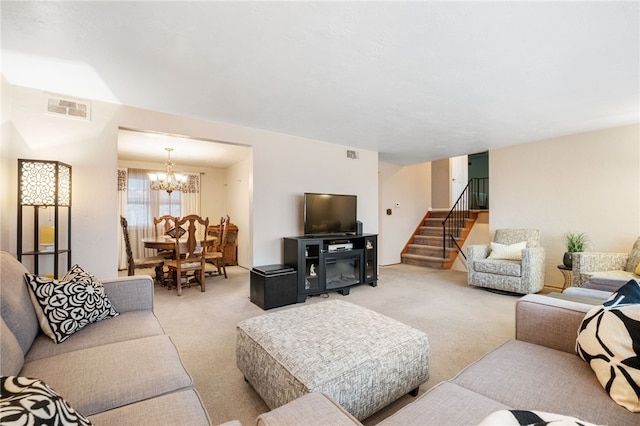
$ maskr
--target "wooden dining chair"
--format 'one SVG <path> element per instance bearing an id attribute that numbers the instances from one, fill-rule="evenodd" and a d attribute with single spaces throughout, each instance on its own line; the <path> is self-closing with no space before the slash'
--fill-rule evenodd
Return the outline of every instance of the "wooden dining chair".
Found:
<path id="1" fill-rule="evenodd" d="M 128 272 L 128 276 L 133 276 L 135 273 L 135 269 L 154 268 L 155 274 L 155 280 L 160 284 L 164 284 L 164 274 L 163 272 L 164 262 L 166 258 L 162 256 L 158 256 L 139 258 L 134 258 L 133 256 L 128 228 L 128 221 L 121 215 L 120 220 L 123 233 L 127 258 Z"/>
<path id="2" fill-rule="evenodd" d="M 224 278 L 228 278 L 226 268 L 226 263 L 224 257 L 224 251 L 227 240 L 228 226 L 230 222 L 230 218 L 228 215 L 221 217 L 219 228 L 211 230 L 213 234 L 217 233 L 218 240 L 215 245 L 211 246 L 209 250 L 205 252 L 205 260 L 206 262 L 214 265 L 217 269 L 217 274 L 220 275 L 224 274 Z"/>
<path id="3" fill-rule="evenodd" d="M 154 217 L 153 221 L 154 225 L 154 236 L 157 238 L 161 236 L 167 235 L 171 229 L 176 229 L 175 222 L 175 218 L 170 215 L 164 215 L 159 217 Z M 158 255 L 167 258 L 174 258 L 174 250 L 166 250 L 158 249 Z M 159 232 L 159 228 L 160 228 L 162 232 Z"/>
<path id="4" fill-rule="evenodd" d="M 189 215 L 182 218 L 175 218 L 175 228 L 183 226 L 186 230 L 186 238 L 180 238 L 176 233 L 175 240 L 175 258 L 165 262 L 172 280 L 176 287 L 178 296 L 182 296 L 182 287 L 183 277 L 185 278 L 185 282 L 190 284 L 188 278 L 191 273 L 200 285 L 202 293 L 206 290 L 205 281 L 205 260 L 203 253 L 208 245 L 206 232 L 209 222 L 208 218 L 204 219 L 197 215 Z M 198 224 L 203 227 L 203 237 L 198 237 Z"/>
<path id="5" fill-rule="evenodd" d="M 154 217 L 153 221 L 154 225 L 154 234 L 156 238 L 160 236 L 166 235 L 170 229 L 175 227 L 175 218 L 170 215 L 165 215 L 158 217 Z M 163 232 L 159 232 L 159 228 L 161 228 Z M 161 226 L 159 227 L 159 223 Z"/>

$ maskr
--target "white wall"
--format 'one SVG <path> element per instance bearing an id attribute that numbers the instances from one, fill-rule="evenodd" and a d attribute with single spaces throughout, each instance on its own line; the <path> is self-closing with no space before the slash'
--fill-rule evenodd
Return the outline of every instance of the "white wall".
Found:
<path id="1" fill-rule="evenodd" d="M 346 159 L 346 147 L 338 145 L 220 123 L 175 116 L 146 110 L 92 101 L 92 122 L 65 119 L 42 114 L 45 96 L 42 91 L 8 85 L 3 79 L 2 94 L 3 118 L 2 147 L 3 181 L 9 183 L 3 196 L 2 213 L 2 250 L 16 253 L 17 158 L 48 159 L 63 161 L 73 166 L 73 226 L 72 239 L 73 261 L 83 265 L 99 277 L 115 276 L 117 268 L 117 241 L 118 235 L 116 170 L 117 166 L 117 127 L 186 135 L 197 138 L 227 142 L 253 147 L 253 169 L 250 177 L 242 179 L 239 197 L 248 196 L 248 201 L 237 199 L 228 204 L 230 214 L 244 203 L 250 205 L 249 222 L 240 235 L 248 237 L 246 267 L 282 262 L 282 237 L 299 234 L 302 228 L 301 198 L 303 192 L 332 192 L 358 195 L 358 214 L 366 232 L 378 233 L 377 152 L 359 150 L 359 160 Z M 246 163 L 233 172 L 244 176 Z"/>
<path id="2" fill-rule="evenodd" d="M 10 97 L 11 107 L 8 111 L 3 110 L 3 117 L 7 117 L 8 134 L 3 131 L 2 145 L 3 165 L 3 181 L 10 183 L 2 198 L 2 233 L 8 237 L 2 239 L 2 249 L 15 254 L 17 233 L 17 158 L 53 160 L 62 161 L 72 166 L 72 262 L 81 264 L 100 278 L 115 275 L 117 268 L 117 239 L 118 235 L 117 200 L 117 154 L 116 150 L 117 126 L 112 121 L 120 108 L 115 105 L 94 103 L 91 122 L 61 118 L 44 114 L 45 97 L 42 92 L 8 85 L 3 80 L 2 95 Z"/>
<path id="3" fill-rule="evenodd" d="M 633 125 L 558 138 L 491 151 L 489 155 L 490 175 L 490 226 L 492 234 L 498 228 L 540 228 L 542 244 L 546 249 L 546 283 L 562 287 L 563 278 L 557 268 L 566 249 L 562 237 L 567 232 L 585 232 L 590 236 L 592 243 L 591 251 L 618 252 L 628 252 L 640 234 L 640 126 Z"/>
<path id="4" fill-rule="evenodd" d="M 248 268 L 252 267 L 251 259 L 252 259 L 250 235 L 252 235 L 250 223 L 251 224 L 249 212 L 252 211 L 251 197 L 252 189 L 252 152 L 249 152 L 248 158 L 230 167 L 226 171 L 226 195 L 227 203 L 226 210 L 230 216 L 231 223 L 234 223 L 238 228 L 238 265 Z"/>
<path id="5" fill-rule="evenodd" d="M 363 224 L 364 233 L 378 233 L 378 196 L 377 175 L 378 157 L 376 152 L 359 150 L 359 160 L 347 159 L 345 148 L 339 145 L 311 143 L 300 140 L 296 143 L 285 142 L 281 139 L 273 138 L 264 144 L 254 146 L 253 211 L 263 213 L 259 215 L 255 214 L 253 223 L 254 237 L 261 236 L 261 244 L 254 247 L 254 264 L 280 263 L 282 248 L 282 237 L 300 235 L 303 231 L 302 213 L 304 192 L 351 194 L 358 196 L 358 218 Z M 257 161 L 268 157 L 272 161 Z"/>
<path id="6" fill-rule="evenodd" d="M 400 263 L 402 250 L 431 205 L 431 163 L 424 163 L 408 166 L 401 166 L 389 163 L 379 162 L 379 182 L 380 200 L 379 209 L 380 231 L 378 255 L 380 264 L 384 265 Z M 391 209 L 392 215 L 386 215 L 386 209 Z M 400 204 L 399 208 L 394 206 L 396 202 Z"/>

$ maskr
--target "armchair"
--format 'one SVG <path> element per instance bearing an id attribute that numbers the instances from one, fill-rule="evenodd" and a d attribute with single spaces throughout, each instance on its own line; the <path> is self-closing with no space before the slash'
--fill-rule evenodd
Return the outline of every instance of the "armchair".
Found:
<path id="1" fill-rule="evenodd" d="M 537 293 L 542 290 L 544 284 L 545 250 L 540 245 L 540 235 L 539 230 L 523 229 L 498 229 L 495 234 L 494 241 L 489 245 L 473 245 L 468 247 L 467 256 L 468 278 L 468 285 L 521 294 Z M 499 254 L 498 248 L 510 249 L 506 246 L 514 245 L 520 243 L 525 248 L 512 247 L 512 251 L 505 256 Z"/>
<path id="2" fill-rule="evenodd" d="M 629 253 L 580 252 L 573 254 L 572 266 L 573 286 L 592 288 L 609 291 L 615 291 L 631 279 L 640 279 L 640 265 L 640 236 L 634 244 L 633 247 Z"/>

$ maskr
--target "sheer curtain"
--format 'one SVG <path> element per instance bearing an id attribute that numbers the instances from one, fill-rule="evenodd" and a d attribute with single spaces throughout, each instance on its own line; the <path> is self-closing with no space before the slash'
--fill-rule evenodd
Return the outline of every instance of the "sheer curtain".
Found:
<path id="1" fill-rule="evenodd" d="M 200 215 L 200 174 L 188 174 L 188 179 L 185 191 L 181 192 L 180 208 L 183 216 L 194 214 Z"/>
<path id="2" fill-rule="evenodd" d="M 127 169 L 123 168 L 119 168 L 117 172 L 118 202 L 118 210 L 119 216 L 127 217 L 127 182 L 128 178 Z M 118 242 L 118 269 L 123 270 L 127 269 L 127 259 L 124 241 L 123 230 L 120 224 L 120 219 L 118 216 L 118 233 L 119 237 Z"/>
<path id="3" fill-rule="evenodd" d="M 151 191 L 148 174 L 151 170 L 135 169 L 127 169 L 126 195 L 124 199 L 127 207 L 120 207 L 128 222 L 128 229 L 134 258 L 153 256 L 156 254 L 155 250 L 145 249 L 141 239 L 145 237 L 155 237 L 153 218 L 164 215 L 181 216 L 181 193 L 177 190 L 170 194 L 165 191 Z M 121 256 L 126 260 L 126 253 L 122 243 Z"/>

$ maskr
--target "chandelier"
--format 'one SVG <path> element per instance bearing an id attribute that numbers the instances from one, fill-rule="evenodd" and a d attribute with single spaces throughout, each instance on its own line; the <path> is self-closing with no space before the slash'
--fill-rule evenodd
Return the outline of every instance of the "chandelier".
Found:
<path id="1" fill-rule="evenodd" d="M 160 173 L 149 173 L 150 185 L 150 190 L 163 190 L 170 194 L 174 191 L 184 191 L 186 188 L 188 176 L 180 174 L 174 174 L 173 169 L 174 164 L 170 157 L 172 148 L 164 148 L 168 153 L 168 161 L 165 163 L 166 167 L 166 173 L 158 172 Z"/>

